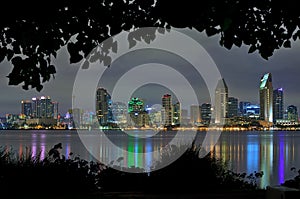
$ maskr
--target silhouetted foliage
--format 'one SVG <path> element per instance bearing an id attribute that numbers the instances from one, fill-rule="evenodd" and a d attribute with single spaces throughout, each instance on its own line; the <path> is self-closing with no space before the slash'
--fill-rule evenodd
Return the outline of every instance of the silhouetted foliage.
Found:
<path id="1" fill-rule="evenodd" d="M 287 180 L 283 183 L 281 185 L 292 188 L 300 189 L 300 170 L 299 168 L 298 172 L 295 167 L 291 168 L 291 172 L 292 171 L 296 173 L 296 175 L 293 179 L 289 179 Z"/>
<path id="2" fill-rule="evenodd" d="M 179 158 L 169 165 L 158 170 L 153 171 L 150 173 L 129 173 L 120 171 L 120 167 L 116 170 L 112 168 L 109 168 L 101 174 L 100 183 L 103 191 L 135 191 L 153 193 L 192 193 L 222 191 L 231 191 L 236 190 L 251 191 L 258 190 L 257 180 L 262 177 L 263 173 L 261 172 L 255 172 L 250 174 L 242 173 L 237 173 L 230 171 L 222 160 L 218 159 L 211 154 L 209 154 L 203 158 L 199 158 L 199 147 L 191 147 Z M 178 148 L 174 145 L 173 149 L 174 153 L 177 153 Z M 131 170 L 123 168 L 124 171 Z"/>
<path id="3" fill-rule="evenodd" d="M 249 53 L 258 52 L 264 59 L 268 59 L 277 48 L 291 48 L 291 40 L 298 40 L 300 36 L 299 26 L 300 22 L 299 18 L 300 14 L 294 1 L 288 0 L 283 1 L 267 0 L 207 0 L 203 1 L 189 0 L 185 1 L 177 0 L 170 1 L 158 0 L 87 0 L 83 1 L 61 0 L 44 1 L 31 0 L 27 1 L 8 1 L 3 8 L 8 12 L 1 12 L 0 31 L 0 63 L 6 58 L 13 65 L 13 69 L 8 76 L 10 85 L 23 85 L 23 89 L 35 88 L 39 91 L 43 88 L 42 84 L 48 81 L 56 72 L 52 59 L 56 57 L 58 50 L 66 45 L 70 56 L 70 63 L 77 63 L 81 61 L 100 43 L 111 36 L 119 33 L 123 30 L 136 30 L 141 27 L 188 28 L 193 28 L 201 32 L 205 31 L 207 36 L 220 35 L 220 45 L 228 49 L 237 46 L 245 45 L 249 47 Z M 96 58 L 108 65 L 110 58 L 105 50 Z M 142 35 L 144 41 L 155 38 L 156 33 L 152 35 Z M 116 44 L 112 40 L 109 49 L 117 50 Z M 139 39 L 131 38 L 135 42 Z"/>
<path id="4" fill-rule="evenodd" d="M 178 159 L 168 166 L 150 173 L 144 173 L 141 168 L 141 173 L 131 173 L 124 167 L 122 172 L 114 167 L 108 167 L 100 163 L 93 162 L 89 162 L 71 154 L 68 158 L 57 159 L 54 161 L 49 161 L 48 157 L 42 159 L 40 153 L 33 157 L 29 150 L 19 157 L 10 148 L 1 148 L 0 153 L 0 188 L 2 192 L 13 194 L 27 194 L 34 188 L 35 194 L 44 194 L 53 195 L 70 193 L 73 195 L 85 193 L 89 194 L 97 192 L 102 193 L 111 191 L 116 192 L 123 191 L 128 192 L 132 191 L 148 193 L 197 193 L 209 191 L 231 191 L 235 190 L 252 191 L 258 189 L 256 180 L 261 177 L 262 173 L 258 173 L 246 175 L 246 173 L 240 174 L 228 170 L 223 162 L 210 155 L 210 154 L 203 158 L 198 157 L 199 148 L 191 147 Z M 176 146 L 173 151 L 176 153 Z M 18 192 L 14 192 L 17 188 Z"/>
<path id="5" fill-rule="evenodd" d="M 6 148 L 2 148 L 0 151 L 0 190 L 2 195 L 7 194 L 11 196 L 18 195 L 22 195 L 20 196 L 31 194 L 39 194 L 42 198 L 42 194 L 54 196 L 61 194 L 75 193 L 75 194 L 95 192 L 99 190 L 99 183 L 98 181 L 100 172 L 105 169 L 105 165 L 94 162 L 89 162 L 78 157 L 70 157 L 66 159 L 57 159 L 54 161 L 50 161 L 46 158 L 42 159 L 40 153 L 33 157 L 30 151 L 26 152 L 19 157 L 14 153 L 12 149 Z"/>

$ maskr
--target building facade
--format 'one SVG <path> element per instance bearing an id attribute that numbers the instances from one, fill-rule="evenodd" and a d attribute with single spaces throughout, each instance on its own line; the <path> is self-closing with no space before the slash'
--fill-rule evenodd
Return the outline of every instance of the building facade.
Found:
<path id="1" fill-rule="evenodd" d="M 259 90 L 260 102 L 260 119 L 266 121 L 264 122 L 273 123 L 273 94 L 272 77 L 271 73 L 266 73 L 261 77 Z"/>
<path id="2" fill-rule="evenodd" d="M 201 119 L 203 124 L 209 124 L 211 120 L 211 115 L 212 113 L 211 108 L 211 104 L 207 103 L 203 103 L 201 106 Z"/>
<path id="3" fill-rule="evenodd" d="M 238 99 L 233 97 L 229 97 L 228 100 L 228 117 L 230 118 L 237 117 L 238 115 L 239 110 L 238 107 Z"/>
<path id="4" fill-rule="evenodd" d="M 164 126 L 167 127 L 168 127 L 172 126 L 173 118 L 173 113 L 172 98 L 170 94 L 165 94 L 164 96 L 163 94 L 162 100 L 163 114 L 162 114 Z"/>
<path id="5" fill-rule="evenodd" d="M 273 121 L 275 124 L 276 120 L 280 120 L 278 119 L 282 120 L 283 118 L 284 112 L 283 101 L 284 103 L 283 99 L 284 101 L 283 94 L 283 90 L 282 88 L 278 88 L 273 91 Z"/>
<path id="6" fill-rule="evenodd" d="M 25 115 L 27 118 L 31 117 L 32 115 L 32 102 L 29 100 L 22 100 L 21 103 L 21 114 Z"/>
<path id="7" fill-rule="evenodd" d="M 96 95 L 96 115 L 99 122 L 100 126 L 107 126 L 109 122 L 111 116 L 111 112 L 110 108 L 111 104 L 111 97 L 107 90 L 103 88 L 97 88 Z"/>
<path id="8" fill-rule="evenodd" d="M 218 124 L 224 125 L 226 121 L 225 121 L 228 115 L 228 88 L 224 79 L 224 78 L 220 80 L 219 79 L 217 86 L 215 90 L 215 110 L 214 108 L 215 114 L 215 123 Z"/>
<path id="9" fill-rule="evenodd" d="M 190 108 L 190 122 L 192 126 L 196 126 L 201 123 L 201 107 L 198 105 L 191 105 Z"/>
<path id="10" fill-rule="evenodd" d="M 179 127 L 181 124 L 181 107 L 179 102 L 178 102 L 174 104 L 173 105 L 173 120 L 172 125 L 175 126 Z"/>
<path id="11" fill-rule="evenodd" d="M 287 108 L 287 119 L 291 121 L 298 122 L 298 114 L 297 107 L 293 105 L 289 105 Z"/>

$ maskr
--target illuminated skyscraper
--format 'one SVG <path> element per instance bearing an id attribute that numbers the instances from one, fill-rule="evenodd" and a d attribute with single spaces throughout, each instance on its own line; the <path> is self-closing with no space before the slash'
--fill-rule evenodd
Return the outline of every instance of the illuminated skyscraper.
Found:
<path id="1" fill-rule="evenodd" d="M 144 101 L 140 98 L 134 97 L 136 98 L 133 98 L 129 101 L 128 106 L 128 113 L 138 113 L 144 111 L 145 111 Z"/>
<path id="2" fill-rule="evenodd" d="M 40 112 L 39 107 L 39 99 L 35 97 L 33 98 L 32 99 L 32 117 L 34 118 L 38 118 L 39 114 L 39 110 Z"/>
<path id="3" fill-rule="evenodd" d="M 228 100 L 228 117 L 231 118 L 238 116 L 238 99 L 233 97 L 229 97 Z"/>
<path id="4" fill-rule="evenodd" d="M 287 108 L 287 116 L 288 118 L 286 119 L 296 122 L 298 122 L 298 114 L 297 107 L 293 105 L 289 105 Z"/>
<path id="5" fill-rule="evenodd" d="M 98 88 L 96 94 L 96 112 L 97 118 L 99 122 L 100 126 L 104 126 L 108 125 L 109 120 L 110 116 L 111 97 L 108 93 L 106 89 L 102 88 Z"/>
<path id="6" fill-rule="evenodd" d="M 32 98 L 31 107 L 31 118 L 52 118 L 57 119 L 58 113 L 58 103 L 56 102 L 52 102 L 50 97 L 48 96 L 41 96 L 40 98 L 36 97 Z"/>
<path id="7" fill-rule="evenodd" d="M 217 86 L 215 90 L 215 123 L 218 124 L 225 124 L 225 120 L 228 115 L 228 88 L 226 84 L 224 79 L 220 79 L 222 80 L 219 80 Z"/>
<path id="8" fill-rule="evenodd" d="M 250 102 L 242 101 L 240 102 L 239 103 L 239 115 L 242 116 L 247 116 L 247 107 L 251 105 L 251 103 Z"/>
<path id="9" fill-rule="evenodd" d="M 273 91 L 273 119 L 275 123 L 277 119 L 283 119 L 284 110 L 283 107 L 283 90 L 282 88 L 278 88 Z"/>
<path id="10" fill-rule="evenodd" d="M 212 114 L 211 108 L 211 104 L 207 103 L 203 103 L 201 106 L 201 118 L 203 123 L 205 124 L 209 124 L 211 119 L 211 112 Z"/>
<path id="11" fill-rule="evenodd" d="M 139 98 L 135 97 L 130 100 L 128 104 L 128 111 L 130 118 L 130 119 L 128 122 L 130 126 L 139 127 L 144 127 L 149 125 L 149 116 L 145 109 L 144 102 L 141 98 Z"/>
<path id="12" fill-rule="evenodd" d="M 54 119 L 58 119 L 59 112 L 58 111 L 58 105 L 59 103 L 55 101 L 51 103 L 53 104 L 52 105 L 53 111 L 52 109 L 53 117 Z"/>
<path id="13" fill-rule="evenodd" d="M 271 73 L 267 73 L 261 78 L 260 83 L 260 88 L 259 92 L 260 96 L 260 119 L 263 120 L 267 122 L 273 122 L 273 93 L 272 78 Z"/>
<path id="14" fill-rule="evenodd" d="M 40 109 L 38 117 L 41 118 L 53 118 L 53 104 L 51 103 L 51 99 L 48 95 L 47 97 L 43 96 L 42 96 L 38 102 L 39 102 L 39 109 Z"/>
<path id="15" fill-rule="evenodd" d="M 162 106 L 164 110 L 163 117 L 164 126 L 169 127 L 172 125 L 173 117 L 173 113 L 172 108 L 173 108 L 172 104 L 172 100 L 171 95 L 167 94 L 165 94 L 164 96 L 163 94 L 162 101 Z"/>
<path id="16" fill-rule="evenodd" d="M 173 120 L 172 125 L 176 126 L 180 126 L 181 122 L 181 107 L 179 102 L 178 102 L 174 104 L 173 105 Z"/>
<path id="17" fill-rule="evenodd" d="M 198 105 L 191 105 L 190 108 L 190 121 L 191 125 L 198 125 L 201 121 L 201 107 Z"/>
<path id="18" fill-rule="evenodd" d="M 32 102 L 28 100 L 24 100 L 22 101 L 21 102 L 22 106 L 21 109 L 21 113 L 25 115 L 27 117 L 31 117 L 32 115 Z"/>

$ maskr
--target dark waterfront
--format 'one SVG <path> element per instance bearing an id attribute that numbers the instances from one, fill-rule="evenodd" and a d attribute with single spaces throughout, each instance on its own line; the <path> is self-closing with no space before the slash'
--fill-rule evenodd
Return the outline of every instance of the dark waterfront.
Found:
<path id="1" fill-rule="evenodd" d="M 0 146 L 5 147 L 10 147 L 16 154 L 30 154 L 34 157 L 41 152 L 41 159 L 45 157 L 50 149 L 59 142 L 63 144 L 62 154 L 67 158 L 71 152 L 88 161 L 96 159 L 88 151 L 96 151 L 101 157 L 108 161 L 115 160 L 123 156 L 123 160 L 119 162 L 120 166 L 128 167 L 133 166 L 142 167 L 146 165 L 151 165 L 156 158 L 154 153 L 144 153 L 146 152 L 159 150 L 175 137 L 167 133 L 152 138 L 142 139 L 127 139 L 125 135 L 114 132 L 108 136 L 110 141 L 106 141 L 101 137 L 101 146 L 97 145 L 89 145 L 87 150 L 81 140 L 84 137 L 93 141 L 95 135 L 87 130 L 80 138 L 75 130 L 6 130 L 0 131 Z M 222 132 L 218 142 L 215 146 L 211 146 L 217 156 L 221 158 L 229 164 L 229 168 L 236 172 L 242 172 L 251 173 L 255 171 L 263 171 L 264 174 L 260 182 L 260 187 L 264 188 L 268 185 L 276 185 L 294 177 L 296 175 L 291 170 L 292 166 L 300 170 L 300 159 L 296 152 L 300 150 L 300 131 L 235 131 L 233 132 Z M 112 145 L 105 142 L 111 142 L 116 146 L 132 153 L 127 154 L 118 152 L 112 149 Z M 198 132 L 197 141 L 201 144 L 206 134 L 205 132 Z"/>

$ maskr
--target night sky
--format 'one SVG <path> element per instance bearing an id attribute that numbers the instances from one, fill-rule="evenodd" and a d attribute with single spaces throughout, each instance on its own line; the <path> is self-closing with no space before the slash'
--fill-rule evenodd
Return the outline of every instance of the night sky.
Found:
<path id="1" fill-rule="evenodd" d="M 257 52 L 248 55 L 248 47 L 242 46 L 241 48 L 233 47 L 230 51 L 219 45 L 219 36 L 208 37 L 203 33 L 198 33 L 187 31 L 185 32 L 198 41 L 206 50 L 213 59 L 226 82 L 229 90 L 229 95 L 237 98 L 241 101 L 248 101 L 255 103 L 259 103 L 259 82 L 263 74 L 268 72 L 272 73 L 273 85 L 274 89 L 282 87 L 284 90 L 284 107 L 293 104 L 300 108 L 300 95 L 299 91 L 300 79 L 300 43 L 292 43 L 292 48 L 288 49 L 283 49 L 277 50 L 269 60 L 265 60 L 259 56 Z M 37 96 L 50 96 L 52 100 L 59 102 L 59 112 L 64 115 L 72 105 L 72 90 L 75 77 L 80 64 L 69 64 L 69 56 L 65 48 L 59 51 L 56 59 L 53 58 L 57 73 L 54 79 L 44 84 L 43 90 L 39 93 L 33 89 L 27 91 L 23 90 L 21 86 L 9 86 L 7 76 L 12 68 L 7 61 L 3 61 L 0 65 L 0 88 L 1 92 L 0 105 L 0 116 L 4 116 L 7 113 L 19 114 L 21 110 L 21 100 L 25 100 Z M 163 88 L 157 85 L 151 85 L 147 86 L 143 86 L 134 93 L 134 97 L 142 97 L 146 99 L 146 103 L 150 105 L 161 102 L 161 94 L 168 92 L 168 88 Z M 208 102 L 207 93 L 204 89 L 200 98 L 200 103 Z M 112 72 L 111 76 L 106 76 L 107 82 L 114 76 Z M 152 56 L 161 56 L 158 54 L 152 53 Z M 199 90 L 202 84 L 199 80 Z M 116 66 L 121 63 L 115 63 Z M 172 59 L 169 63 L 172 64 Z M 174 65 L 179 64 L 176 62 Z"/>

